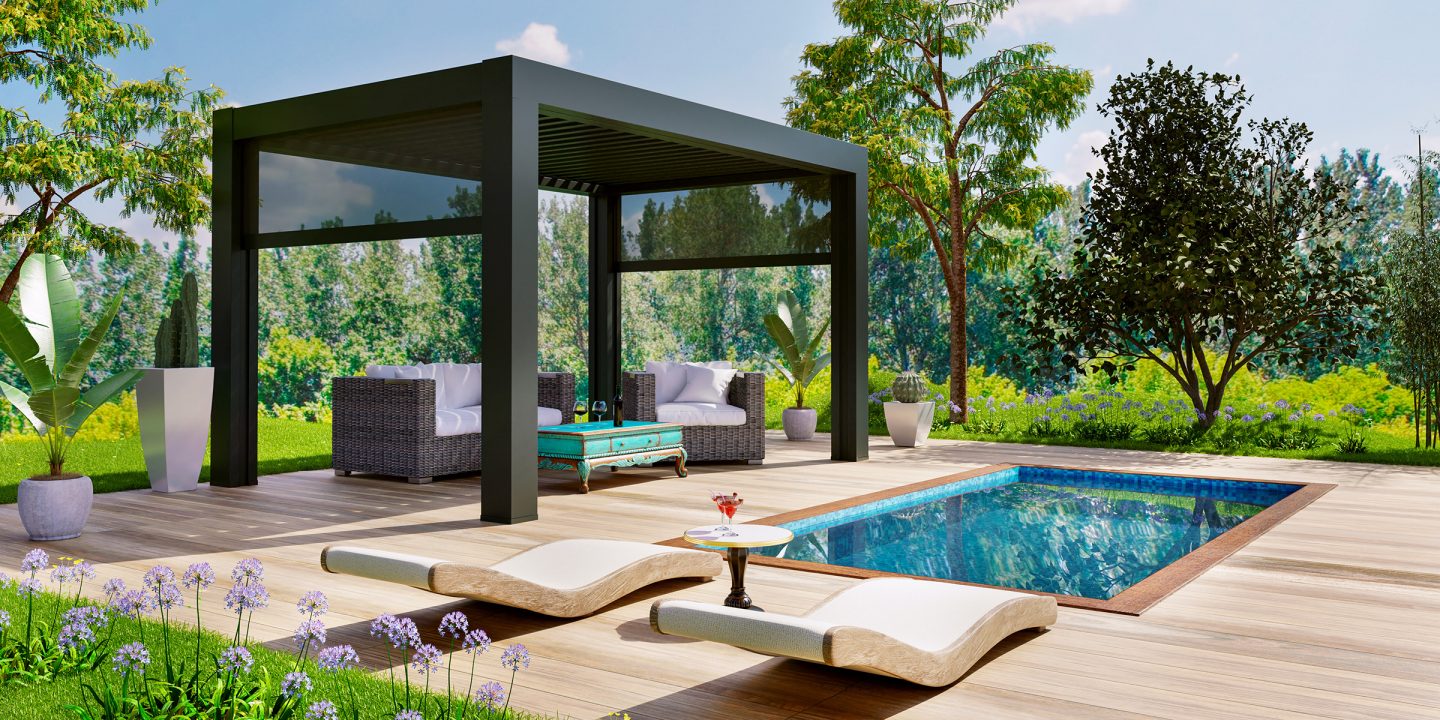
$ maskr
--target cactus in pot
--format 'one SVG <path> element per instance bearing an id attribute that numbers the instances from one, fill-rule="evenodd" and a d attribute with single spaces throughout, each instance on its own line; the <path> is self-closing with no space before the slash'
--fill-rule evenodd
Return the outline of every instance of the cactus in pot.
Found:
<path id="1" fill-rule="evenodd" d="M 917 373 L 906 371 L 896 377 L 891 386 L 893 401 L 885 403 L 886 425 L 893 442 L 899 447 L 912 447 L 925 444 L 933 420 L 934 402 L 925 400 L 928 390 L 925 380 Z"/>
<path id="2" fill-rule="evenodd" d="M 193 491 L 197 486 L 207 444 L 213 386 L 213 368 L 199 366 L 199 289 L 195 275 L 188 271 L 183 279 L 179 296 L 171 303 L 169 315 L 162 317 L 155 338 L 155 367 L 147 370 L 136 389 L 142 444 L 152 489 L 160 492 Z"/>

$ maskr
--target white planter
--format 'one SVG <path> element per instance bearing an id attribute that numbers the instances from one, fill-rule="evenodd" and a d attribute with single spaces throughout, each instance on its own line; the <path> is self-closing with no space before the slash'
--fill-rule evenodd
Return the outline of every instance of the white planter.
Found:
<path id="1" fill-rule="evenodd" d="M 931 429 L 935 404 L 930 401 L 915 403 L 905 403 L 892 401 L 884 403 L 887 429 L 895 445 L 901 447 L 915 447 L 924 444 Z"/>
<path id="2" fill-rule="evenodd" d="M 93 487 L 91 479 L 87 475 L 61 479 L 23 479 L 18 488 L 18 507 L 20 518 L 31 540 L 38 541 L 62 540 L 77 537 L 81 534 L 88 518 L 93 500 Z"/>
<path id="3" fill-rule="evenodd" d="M 209 367 L 195 368 L 154 368 L 146 370 L 136 387 L 141 441 L 152 490 L 159 492 L 178 492 L 196 489 L 204 459 L 210 425 L 214 369 Z"/>
<path id="4" fill-rule="evenodd" d="M 787 439 L 792 440 L 807 440 L 813 437 L 817 423 L 817 411 L 812 408 L 792 408 L 785 408 L 782 413 L 782 423 Z"/>

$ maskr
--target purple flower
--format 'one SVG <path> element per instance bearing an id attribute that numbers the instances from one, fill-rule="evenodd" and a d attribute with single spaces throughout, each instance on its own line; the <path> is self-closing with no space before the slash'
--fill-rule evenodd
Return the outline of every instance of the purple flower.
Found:
<path id="1" fill-rule="evenodd" d="M 253 656 L 247 648 L 239 646 L 232 646 L 221 652 L 217 660 L 217 667 L 221 672 L 240 674 L 248 673 L 253 665 Z"/>
<path id="2" fill-rule="evenodd" d="M 1325 415 L 1320 413 L 1316 413 L 1312 419 L 1317 422 L 1325 420 Z"/>
<path id="3" fill-rule="evenodd" d="M 1069 421 L 1070 417 L 1069 413 L 1062 413 L 1060 417 L 1061 421 Z"/>
<path id="4" fill-rule="evenodd" d="M 112 666 L 117 673 L 126 674 L 143 669 L 150 661 L 150 656 L 148 651 L 142 643 L 134 642 L 123 646 L 114 653 L 112 659 Z"/>
<path id="5" fill-rule="evenodd" d="M 340 645 L 321 649 L 317 655 L 317 664 L 322 670 L 332 672 L 353 668 L 359 664 L 359 657 L 351 645 Z"/>
<path id="6" fill-rule="evenodd" d="M 182 593 L 178 587 L 172 583 L 160 585 L 156 593 L 157 597 L 155 603 L 159 609 L 167 611 L 176 607 L 183 607 L 184 603 L 184 598 Z"/>
<path id="7" fill-rule="evenodd" d="M 153 598 L 147 593 L 140 589 L 130 589 L 116 596 L 111 603 L 112 607 L 120 614 L 136 618 L 154 609 Z"/>
<path id="8" fill-rule="evenodd" d="M 228 592 L 225 598 L 225 606 L 238 614 L 267 607 L 269 600 L 268 592 L 263 585 L 257 583 L 245 585 L 236 585 Z"/>
<path id="9" fill-rule="evenodd" d="M 482 707 L 488 709 L 492 709 L 500 705 L 504 702 L 506 695 L 504 687 L 498 682 L 491 681 L 484 684 L 475 691 L 474 698 L 476 703 Z"/>
<path id="10" fill-rule="evenodd" d="M 1311 409 L 1312 405 L 1307 402 L 1302 404 L 1301 408 L 1300 408 L 1302 412 L 1307 412 Z"/>
<path id="11" fill-rule="evenodd" d="M 513 671 L 517 671 L 522 668 L 528 668 L 530 663 L 530 656 L 526 647 L 522 644 L 513 644 L 508 647 L 502 652 L 501 659 L 502 666 Z"/>
<path id="12" fill-rule="evenodd" d="M 58 565 L 50 572 L 50 578 L 51 582 L 62 585 L 77 579 L 75 575 L 74 567 L 70 565 Z"/>
<path id="13" fill-rule="evenodd" d="M 182 575 L 182 583 L 186 589 L 205 589 L 212 585 L 216 579 L 215 572 L 209 563 L 201 562 L 189 565 Z"/>
<path id="14" fill-rule="evenodd" d="M 313 686 L 312 682 L 306 673 L 302 671 L 293 671 L 285 675 L 281 684 L 281 693 L 284 697 L 289 698 L 310 691 Z"/>
<path id="15" fill-rule="evenodd" d="M 1284 410 L 1289 409 L 1290 407 L 1289 403 L 1283 399 L 1275 401 L 1274 405 L 1277 409 Z"/>
<path id="16" fill-rule="evenodd" d="M 1082 399 L 1089 401 L 1093 401 L 1097 399 L 1097 396 L 1093 393 L 1086 393 L 1082 395 Z"/>
<path id="17" fill-rule="evenodd" d="M 326 642 L 327 634 L 325 626 L 320 620 L 305 620 L 299 625 L 294 634 L 294 640 L 298 649 L 322 645 Z"/>
<path id="18" fill-rule="evenodd" d="M 44 550 L 36 548 L 26 553 L 22 561 L 20 567 L 21 571 L 28 573 L 35 574 L 49 566 L 49 556 Z"/>
<path id="19" fill-rule="evenodd" d="M 322 700 L 310 704 L 306 711 L 305 720 L 338 720 L 338 710 L 332 702 L 326 700 Z"/>
<path id="20" fill-rule="evenodd" d="M 17 582 L 16 592 L 21 597 L 30 597 L 42 591 L 43 587 L 42 582 L 35 578 L 24 578 Z"/>
<path id="21" fill-rule="evenodd" d="M 1112 408 L 1114 403 L 1107 401 L 1100 403 L 1096 406 L 1098 410 L 1104 410 Z"/>
<path id="22" fill-rule="evenodd" d="M 303 594 L 297 603 L 297 610 L 303 615 L 307 615 L 312 619 L 318 616 L 326 614 L 329 608 L 328 601 L 324 593 L 317 590 L 312 590 Z"/>
<path id="23" fill-rule="evenodd" d="M 423 714 L 418 710 L 407 709 L 399 711 L 394 717 L 394 720 L 424 720 Z"/>
<path id="24" fill-rule="evenodd" d="M 1272 412 L 1266 412 L 1261 418 L 1263 422 L 1267 422 L 1271 421 L 1275 419 L 1275 414 Z"/>
<path id="25" fill-rule="evenodd" d="M 1302 416 L 1300 411 L 1296 411 L 1291 413 L 1288 417 L 1288 421 L 1295 421 L 1300 420 Z"/>
<path id="26" fill-rule="evenodd" d="M 9 612 L 0 610 L 0 631 L 7 629 L 11 623 L 11 616 Z"/>
<path id="27" fill-rule="evenodd" d="M 398 649 L 406 649 L 420 645 L 420 638 L 418 629 L 412 619 L 406 618 L 398 618 L 392 615 L 385 614 L 373 621 L 371 627 L 371 636 L 382 637 L 393 646 Z"/>
<path id="28" fill-rule="evenodd" d="M 232 580 L 238 583 L 242 582 L 247 583 L 263 580 L 263 565 L 257 558 L 247 558 L 239 561 L 231 571 Z"/>
<path id="29" fill-rule="evenodd" d="M 1171 422 L 1172 420 L 1172 415 L 1168 414 L 1165 414 L 1162 418 L 1163 423 L 1164 422 Z"/>
<path id="30" fill-rule="evenodd" d="M 491 645 L 491 640 L 485 631 L 477 628 L 466 633 L 462 645 L 467 654 L 478 654 L 487 651 Z"/>
<path id="31" fill-rule="evenodd" d="M 127 587 L 124 581 L 119 578 L 111 578 L 104 583 L 103 590 L 108 604 L 113 604 L 116 598 L 126 592 Z"/>
<path id="32" fill-rule="evenodd" d="M 87 625 L 80 623 L 68 623 L 61 628 L 57 636 L 57 645 L 62 649 L 80 652 L 95 640 L 94 630 Z"/>
<path id="33" fill-rule="evenodd" d="M 411 665 L 420 675 L 426 675 L 438 671 L 441 666 L 442 652 L 432 644 L 425 643 L 418 646 L 412 658 Z"/>
<path id="34" fill-rule="evenodd" d="M 1253 416 L 1249 414 L 1242 415 L 1241 421 L 1246 423 L 1250 423 L 1254 420 Z"/>
<path id="35" fill-rule="evenodd" d="M 446 614 L 439 623 L 439 632 L 441 636 L 454 639 L 460 639 L 464 637 L 468 630 L 468 619 L 463 613 L 457 611 Z"/>
<path id="36" fill-rule="evenodd" d="M 143 583 L 147 588 L 156 589 L 165 585 L 173 585 L 176 580 L 173 570 L 165 566 L 155 566 L 146 572 L 143 577 Z"/>
<path id="37" fill-rule="evenodd" d="M 64 612 L 63 619 L 68 624 L 77 624 L 92 628 L 105 628 L 109 622 L 109 615 L 100 607 L 86 605 L 73 608 Z"/>
<path id="38" fill-rule="evenodd" d="M 0 590 L 8 589 L 8 588 L 13 582 L 11 578 L 6 574 L 0 571 Z"/>

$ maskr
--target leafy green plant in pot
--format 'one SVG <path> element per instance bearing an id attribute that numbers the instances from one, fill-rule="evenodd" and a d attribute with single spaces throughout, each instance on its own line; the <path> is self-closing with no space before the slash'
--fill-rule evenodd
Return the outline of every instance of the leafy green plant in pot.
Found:
<path id="1" fill-rule="evenodd" d="M 198 314 L 198 283 L 194 274 L 187 272 L 183 279 L 180 296 L 173 301 L 169 315 L 161 319 L 155 340 L 155 366 L 146 370 L 136 389 L 141 440 L 152 490 L 163 492 L 187 491 L 196 489 L 204 459 L 209 429 L 214 373 L 213 367 L 199 367 Z"/>
<path id="2" fill-rule="evenodd" d="M 795 392 L 795 406 L 782 411 L 782 422 L 787 438 L 791 440 L 805 440 L 813 437 L 817 419 L 816 409 L 805 406 L 805 390 L 831 361 L 831 353 L 820 351 L 829 323 L 828 318 L 815 332 L 811 332 L 804 307 L 792 291 L 787 290 L 779 295 L 776 312 L 763 318 L 767 332 L 779 348 L 781 358 L 769 360 Z"/>
<path id="3" fill-rule="evenodd" d="M 20 309 L 18 316 L 8 305 L 0 304 L 0 349 L 19 369 L 30 392 L 0 381 L 0 391 L 30 422 L 42 440 L 47 453 L 48 472 L 22 481 L 18 489 L 19 515 L 32 540 L 59 540 L 79 536 L 91 509 L 93 487 L 89 477 L 64 471 L 65 459 L 74 437 L 95 409 L 125 390 L 139 374 L 137 370 L 121 371 L 81 392 L 90 364 L 119 310 L 121 298 L 118 292 L 88 334 L 82 332 L 80 303 L 73 279 L 60 256 L 34 255 L 22 266 L 18 282 Z"/>
<path id="4" fill-rule="evenodd" d="M 915 447 L 924 444 L 931 429 L 934 415 L 934 402 L 927 399 L 927 389 L 923 378 L 916 373 L 907 371 L 899 374 L 891 385 L 892 400 L 885 403 L 886 426 L 894 444 L 899 447 Z"/>

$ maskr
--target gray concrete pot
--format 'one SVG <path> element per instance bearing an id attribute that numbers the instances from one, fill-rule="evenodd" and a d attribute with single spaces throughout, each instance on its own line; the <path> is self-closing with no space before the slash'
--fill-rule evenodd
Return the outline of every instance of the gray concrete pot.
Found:
<path id="1" fill-rule="evenodd" d="M 31 540 L 38 541 L 62 540 L 77 537 L 82 533 L 93 503 L 93 485 L 89 476 L 77 476 L 60 479 L 38 479 L 34 478 L 22 480 L 18 488 L 18 507 L 20 518 Z"/>
<path id="2" fill-rule="evenodd" d="M 214 369 L 209 367 L 194 368 L 148 368 L 136 387 L 141 442 L 152 490 L 166 493 L 196 490 L 205 455 L 211 417 L 211 407 Z"/>
<path id="3" fill-rule="evenodd" d="M 934 403 L 930 401 L 914 403 L 891 402 L 884 402 L 885 416 L 887 429 L 895 445 L 901 447 L 915 447 L 925 444 L 932 426 L 934 407 Z"/>
<path id="4" fill-rule="evenodd" d="M 782 413 L 782 424 L 787 440 L 808 440 L 813 437 L 817 423 L 817 411 L 812 408 L 793 408 L 785 408 Z"/>

